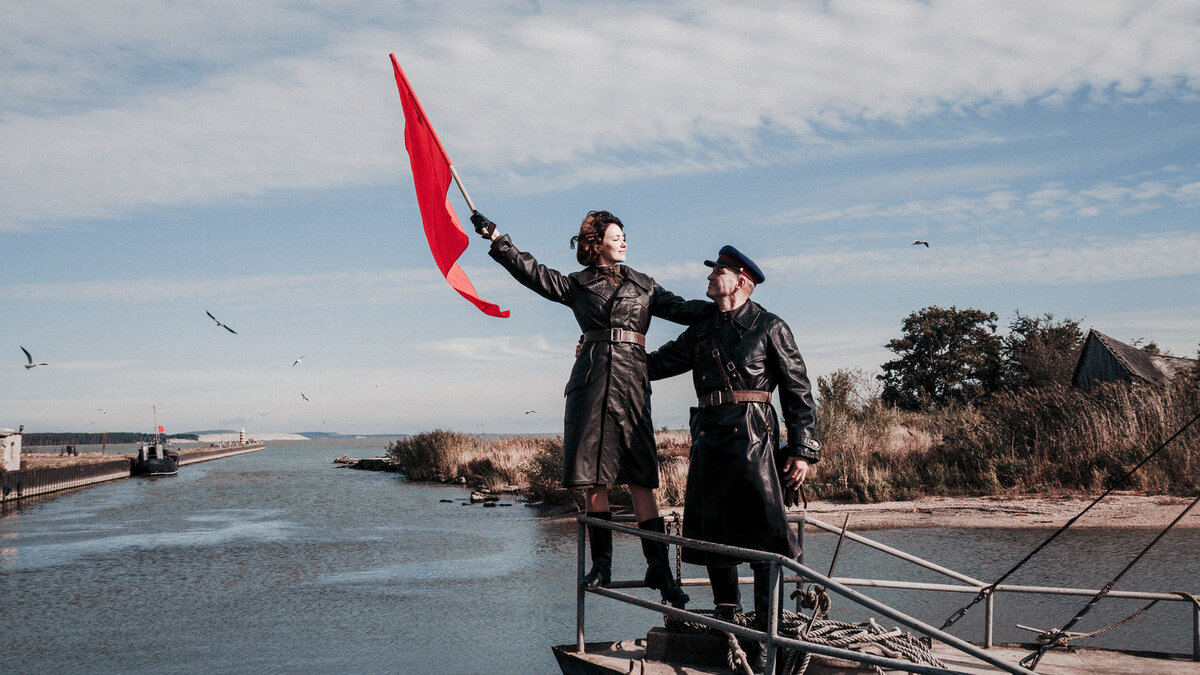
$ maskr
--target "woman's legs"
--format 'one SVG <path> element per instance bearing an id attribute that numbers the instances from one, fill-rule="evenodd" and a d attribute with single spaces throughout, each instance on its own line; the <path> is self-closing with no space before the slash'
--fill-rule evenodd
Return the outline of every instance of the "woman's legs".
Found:
<path id="1" fill-rule="evenodd" d="M 587 512 L 597 512 L 610 511 L 610 507 L 608 499 L 608 485 L 595 485 L 585 488 L 585 507 Z"/>
<path id="2" fill-rule="evenodd" d="M 648 520 L 659 517 L 659 511 L 654 489 L 641 486 L 631 485 L 627 485 L 628 489 L 630 493 L 632 500 L 634 512 L 639 523 Z M 607 508 L 607 491 L 605 490 L 604 501 Z"/>
<path id="3" fill-rule="evenodd" d="M 591 551 L 592 567 L 580 582 L 581 587 L 589 588 L 607 586 L 611 579 L 612 547 L 612 530 L 590 525 L 587 528 Z M 597 485 L 585 488 L 585 503 L 586 513 L 589 517 L 611 521 L 612 516 L 608 501 L 607 485 Z"/>
<path id="4" fill-rule="evenodd" d="M 682 609 L 690 599 L 679 584 L 671 570 L 668 543 L 642 538 L 643 553 L 649 565 L 644 580 L 647 586 L 660 591 L 663 600 Z M 652 532 L 665 533 L 664 519 L 660 516 L 654 490 L 646 487 L 631 485 L 629 487 L 639 528 Z"/>

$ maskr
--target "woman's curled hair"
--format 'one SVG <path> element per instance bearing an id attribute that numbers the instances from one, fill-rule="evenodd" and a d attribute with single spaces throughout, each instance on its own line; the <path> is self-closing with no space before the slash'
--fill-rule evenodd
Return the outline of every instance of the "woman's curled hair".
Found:
<path id="1" fill-rule="evenodd" d="M 609 225 L 615 224 L 623 230 L 623 225 L 619 219 L 608 211 L 602 210 L 598 211 L 590 211 L 581 223 L 579 234 L 571 238 L 570 247 L 576 249 L 577 260 L 581 265 L 588 266 L 596 264 L 599 259 L 599 250 L 603 241 L 604 235 Z"/>

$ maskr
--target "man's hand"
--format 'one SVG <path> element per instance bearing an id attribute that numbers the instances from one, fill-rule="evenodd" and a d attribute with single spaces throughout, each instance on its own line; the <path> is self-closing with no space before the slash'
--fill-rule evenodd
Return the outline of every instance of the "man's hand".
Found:
<path id="1" fill-rule="evenodd" d="M 476 210 L 472 212 L 470 220 L 478 234 L 485 239 L 494 240 L 498 237 L 495 224 Z"/>
<path id="2" fill-rule="evenodd" d="M 786 486 L 790 488 L 795 488 L 802 484 L 809 470 L 809 464 L 807 460 L 802 458 L 793 456 L 787 458 L 784 469 L 784 474 Z"/>

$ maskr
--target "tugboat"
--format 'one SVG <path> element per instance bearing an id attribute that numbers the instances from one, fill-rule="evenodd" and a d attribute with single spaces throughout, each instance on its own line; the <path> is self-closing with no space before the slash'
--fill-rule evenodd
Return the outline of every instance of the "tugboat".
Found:
<path id="1" fill-rule="evenodd" d="M 140 447 L 136 458 L 132 459 L 131 474 L 142 476 L 173 475 L 178 472 L 179 464 L 179 452 L 169 449 L 161 437 L 162 427 L 156 425 L 156 432 L 153 442 L 143 443 Z"/>

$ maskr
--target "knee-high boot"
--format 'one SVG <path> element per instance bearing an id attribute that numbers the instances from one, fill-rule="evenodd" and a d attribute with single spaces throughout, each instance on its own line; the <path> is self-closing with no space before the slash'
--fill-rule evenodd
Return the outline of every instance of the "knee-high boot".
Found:
<path id="1" fill-rule="evenodd" d="M 669 548 L 666 542 L 652 541 L 642 538 L 642 547 L 648 566 L 644 581 L 647 586 L 660 591 L 663 600 L 678 608 L 683 608 L 690 599 L 672 573 L 669 561 Z M 652 532 L 665 533 L 665 524 L 662 516 L 639 522 L 639 528 Z"/>
<path id="2" fill-rule="evenodd" d="M 755 622 L 765 627 L 770 611 L 771 592 L 770 585 L 770 570 L 768 565 L 751 564 L 754 576 L 754 590 Z"/>
<path id="3" fill-rule="evenodd" d="M 594 588 L 606 586 L 611 582 L 612 548 L 612 530 L 589 525 L 587 529 L 591 550 L 592 567 L 580 582 L 580 586 L 587 588 Z M 612 521 L 612 511 L 603 512 L 586 512 L 588 517 L 604 520 Z"/>
<path id="4" fill-rule="evenodd" d="M 712 591 L 714 604 L 719 618 L 728 621 L 733 621 L 734 617 L 741 611 L 740 598 L 740 592 L 737 566 L 707 567 Z"/>

